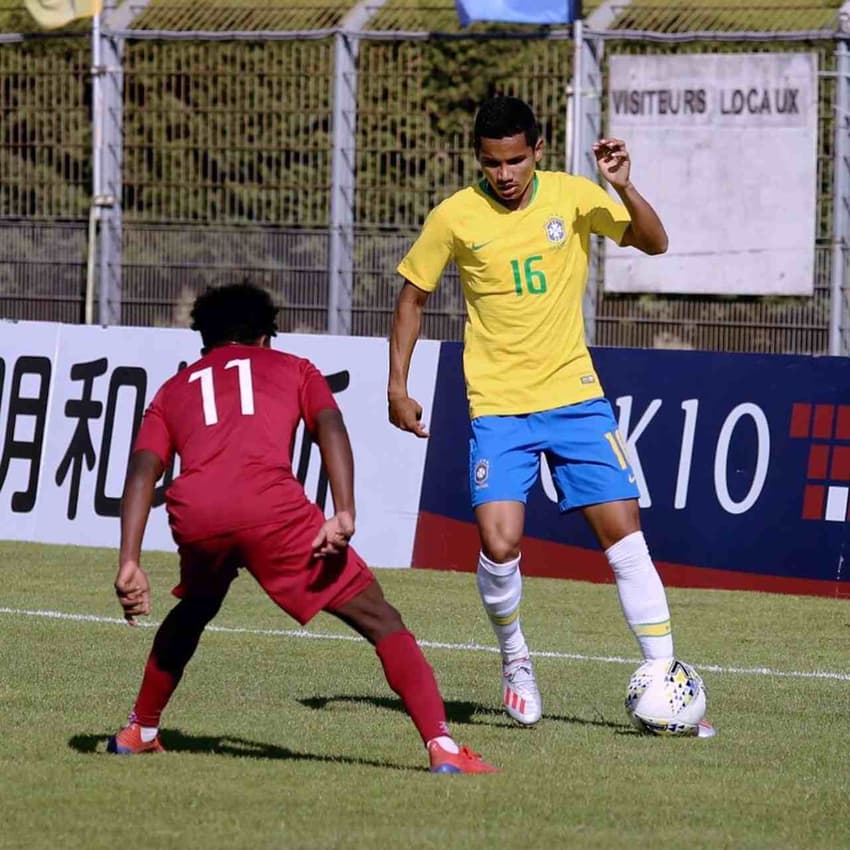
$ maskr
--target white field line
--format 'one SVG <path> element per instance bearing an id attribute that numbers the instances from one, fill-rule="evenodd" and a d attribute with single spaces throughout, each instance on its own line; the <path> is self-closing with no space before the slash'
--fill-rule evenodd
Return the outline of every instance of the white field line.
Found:
<path id="1" fill-rule="evenodd" d="M 816 679 L 850 681 L 850 673 L 824 670 L 808 671 L 786 671 L 765 667 L 741 667 L 696 663 L 697 670 L 717 673 L 764 676 L 798 679 Z M 311 632 L 304 629 L 262 629 L 209 625 L 206 631 L 223 633 L 321 640 L 358 642 L 364 640 L 358 635 Z M 69 613 L 49 610 L 31 610 L 0 607 L 0 615 L 35 617 L 58 620 L 126 626 L 125 620 L 121 618 Z M 531 653 L 534 657 L 613 664 L 637 665 L 640 659 L 617 656 L 596 656 L 554 651 L 535 651 Z M 421 647 L 453 651 L 497 653 L 497 647 L 472 643 L 451 643 L 417 639 Z M 161 623 L 153 621 L 137 620 L 138 626 L 144 628 L 157 628 Z"/>

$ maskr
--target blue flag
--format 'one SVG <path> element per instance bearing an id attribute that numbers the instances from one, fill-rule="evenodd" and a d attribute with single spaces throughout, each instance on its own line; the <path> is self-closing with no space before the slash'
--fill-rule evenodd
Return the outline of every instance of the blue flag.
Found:
<path id="1" fill-rule="evenodd" d="M 466 28 L 472 21 L 484 21 L 535 24 L 560 24 L 571 23 L 581 17 L 581 0 L 455 0 L 456 9 L 462 26 Z"/>

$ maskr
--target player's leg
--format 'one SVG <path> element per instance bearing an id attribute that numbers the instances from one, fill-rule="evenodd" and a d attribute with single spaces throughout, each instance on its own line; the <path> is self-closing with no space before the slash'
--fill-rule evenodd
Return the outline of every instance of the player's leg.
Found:
<path id="1" fill-rule="evenodd" d="M 521 556 L 520 550 L 525 516 L 525 505 L 518 501 L 492 501 L 477 506 L 474 512 L 479 534 L 481 546 L 476 572 L 476 582 L 482 604 L 494 630 L 505 663 L 528 656 L 528 648 L 520 623 L 520 605 L 522 597 Z"/>
<path id="2" fill-rule="evenodd" d="M 161 715 L 181 679 L 186 665 L 194 654 L 204 628 L 219 610 L 222 600 L 207 597 L 182 599 L 169 613 L 157 631 L 144 671 L 141 686 L 127 725 L 109 739 L 107 751 L 118 754 L 131 754 L 163 751 L 158 732 Z"/>
<path id="3" fill-rule="evenodd" d="M 491 772 L 495 769 L 465 747 L 459 747 L 450 734 L 446 718 L 445 707 L 434 674 L 414 636 L 405 626 L 398 611 L 386 601 L 379 583 L 375 580 L 352 598 L 327 610 L 360 634 L 374 646 L 389 686 L 400 698 L 426 746 L 433 772 L 453 772 L 474 773 Z M 353 551 L 349 555 L 357 557 Z"/>
<path id="4" fill-rule="evenodd" d="M 671 658 L 674 653 L 670 615 L 664 587 L 650 554 L 640 527 L 638 501 L 632 498 L 583 507 L 583 514 L 597 537 L 615 577 L 619 599 L 627 624 L 636 637 L 644 659 Z"/>
<path id="5" fill-rule="evenodd" d="M 373 579 L 367 586 L 345 601 L 340 601 L 349 594 L 344 591 L 325 609 L 347 624 L 373 645 L 390 688 L 398 695 L 417 729 L 427 749 L 432 772 L 451 773 L 480 773 L 493 772 L 495 768 L 481 760 L 479 755 L 457 744 L 451 736 L 447 722 L 444 703 L 432 669 L 425 658 L 414 636 L 405 626 L 399 613 L 385 598 L 378 582 Z M 345 557 L 360 560 L 355 552 L 350 549 Z"/>
<path id="6" fill-rule="evenodd" d="M 674 650 L 669 610 L 663 585 L 650 555 L 641 530 L 638 501 L 639 493 L 632 468 L 609 403 L 601 398 L 547 412 L 545 417 L 551 436 L 547 454 L 562 513 L 580 508 L 603 549 L 614 576 L 624 617 L 635 636 L 645 659 L 673 658 Z M 715 734 L 712 726 L 703 720 L 700 726 L 700 736 L 707 737 Z"/>
<path id="7" fill-rule="evenodd" d="M 614 574 L 622 610 L 627 623 L 637 640 L 644 659 L 668 659 L 674 657 L 674 648 L 671 623 L 665 589 L 651 557 L 640 526 L 639 508 L 636 498 L 586 506 L 583 512 L 601 545 Z M 704 719 L 698 725 L 698 737 L 712 738 L 717 732 L 711 723 Z"/>
<path id="8" fill-rule="evenodd" d="M 474 510 L 482 544 L 476 574 L 476 582 L 482 604 L 498 641 L 502 659 L 501 698 L 503 707 L 512 719 L 525 726 L 533 725 L 541 718 L 542 702 L 529 649 L 520 624 L 520 606 L 522 598 L 522 578 L 520 568 L 520 545 L 524 520 L 524 503 L 514 501 L 496 501 L 480 505 Z"/>
<path id="9" fill-rule="evenodd" d="M 521 547 L 525 516 L 525 499 L 539 472 L 539 450 L 529 439 L 526 417 L 492 417 L 479 417 L 472 424 L 473 436 L 470 442 L 470 489 L 481 546 L 476 572 L 476 583 L 481 601 L 498 641 L 502 658 L 501 698 L 504 708 L 513 719 L 524 725 L 536 724 L 542 713 L 542 704 L 527 643 L 520 623 L 520 606 L 522 598 Z"/>
<path id="10" fill-rule="evenodd" d="M 127 725 L 108 740 L 107 751 L 118 754 L 132 754 L 164 751 L 158 734 L 161 715 L 181 680 L 186 666 L 195 653 L 204 629 L 218 612 L 236 572 L 232 557 L 227 551 L 214 552 L 200 543 L 191 547 L 181 547 L 181 582 L 172 592 L 180 599 L 158 628 L 144 670 L 141 686 Z"/>
<path id="11" fill-rule="evenodd" d="M 328 610 L 373 645 L 391 689 L 398 694 L 426 745 L 431 740 L 448 735 L 445 708 L 432 670 L 411 632 L 407 630 L 397 610 L 387 602 L 377 581 L 373 581 L 353 598 Z"/>
<path id="12" fill-rule="evenodd" d="M 413 636 L 406 628 L 397 610 L 388 603 L 370 570 L 352 547 L 337 557 L 313 558 L 311 543 L 323 521 L 323 515 L 316 505 L 307 505 L 297 509 L 300 521 L 246 530 L 240 536 L 246 567 L 276 604 L 304 626 L 321 609 L 335 615 L 365 638 L 374 646 L 390 686 L 400 697 L 428 749 L 434 772 L 490 772 L 494 769 L 466 748 L 457 748 L 448 734 L 444 704 L 432 671 Z"/>
<path id="13" fill-rule="evenodd" d="M 599 398 L 547 412 L 544 424 L 552 436 L 547 454 L 562 511 L 580 508 L 598 540 L 613 571 L 624 616 L 636 637 L 645 658 L 665 658 L 673 656 L 673 643 L 666 594 L 641 532 L 638 502 L 639 494 L 634 475 L 610 405 L 605 399 Z"/>

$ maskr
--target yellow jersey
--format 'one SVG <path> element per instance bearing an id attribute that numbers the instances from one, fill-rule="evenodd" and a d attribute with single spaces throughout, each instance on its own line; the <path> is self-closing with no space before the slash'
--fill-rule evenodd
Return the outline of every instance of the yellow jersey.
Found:
<path id="1" fill-rule="evenodd" d="M 436 290 L 447 263 L 453 259 L 458 267 L 467 309 L 463 363 L 471 416 L 523 414 L 551 409 L 604 395 L 585 342 L 582 304 L 587 277 L 591 233 L 604 235 L 619 243 L 631 219 L 627 210 L 598 185 L 585 178 L 558 172 L 535 172 L 532 196 L 525 209 L 510 211 L 497 200 L 485 180 L 452 194 L 430 212 L 416 241 L 397 268 L 400 275 L 426 292 Z"/>

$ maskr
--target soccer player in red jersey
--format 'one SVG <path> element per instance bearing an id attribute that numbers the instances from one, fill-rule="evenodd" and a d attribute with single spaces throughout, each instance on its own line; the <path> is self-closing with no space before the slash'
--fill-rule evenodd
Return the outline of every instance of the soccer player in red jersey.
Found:
<path id="1" fill-rule="evenodd" d="M 149 580 L 140 563 L 142 541 L 156 483 L 177 453 L 182 470 L 166 492 L 167 512 L 180 559 L 180 581 L 172 592 L 180 600 L 158 628 L 129 723 L 108 741 L 109 753 L 128 754 L 163 751 L 159 733 L 160 717 L 196 649 L 204 628 L 214 618 L 240 566 L 250 572 L 270 598 L 303 626 L 322 609 L 340 618 L 374 646 L 390 687 L 399 695 L 427 748 L 432 773 L 485 773 L 497 770 L 466 747 L 459 747 L 449 734 L 443 701 L 430 666 L 395 608 L 386 601 L 378 582 L 349 542 L 355 530 L 352 451 L 344 421 L 325 379 L 308 360 L 270 349 L 270 337 L 276 334 L 276 310 L 268 293 L 247 283 L 208 290 L 194 301 L 192 328 L 203 336 L 202 357 L 162 385 L 146 412 L 131 453 L 121 504 L 121 545 L 115 589 L 129 624 L 150 612 Z M 332 494 L 335 513 L 330 519 L 308 498 L 292 470 L 292 450 L 296 429 L 301 419 L 319 447 Z"/>

